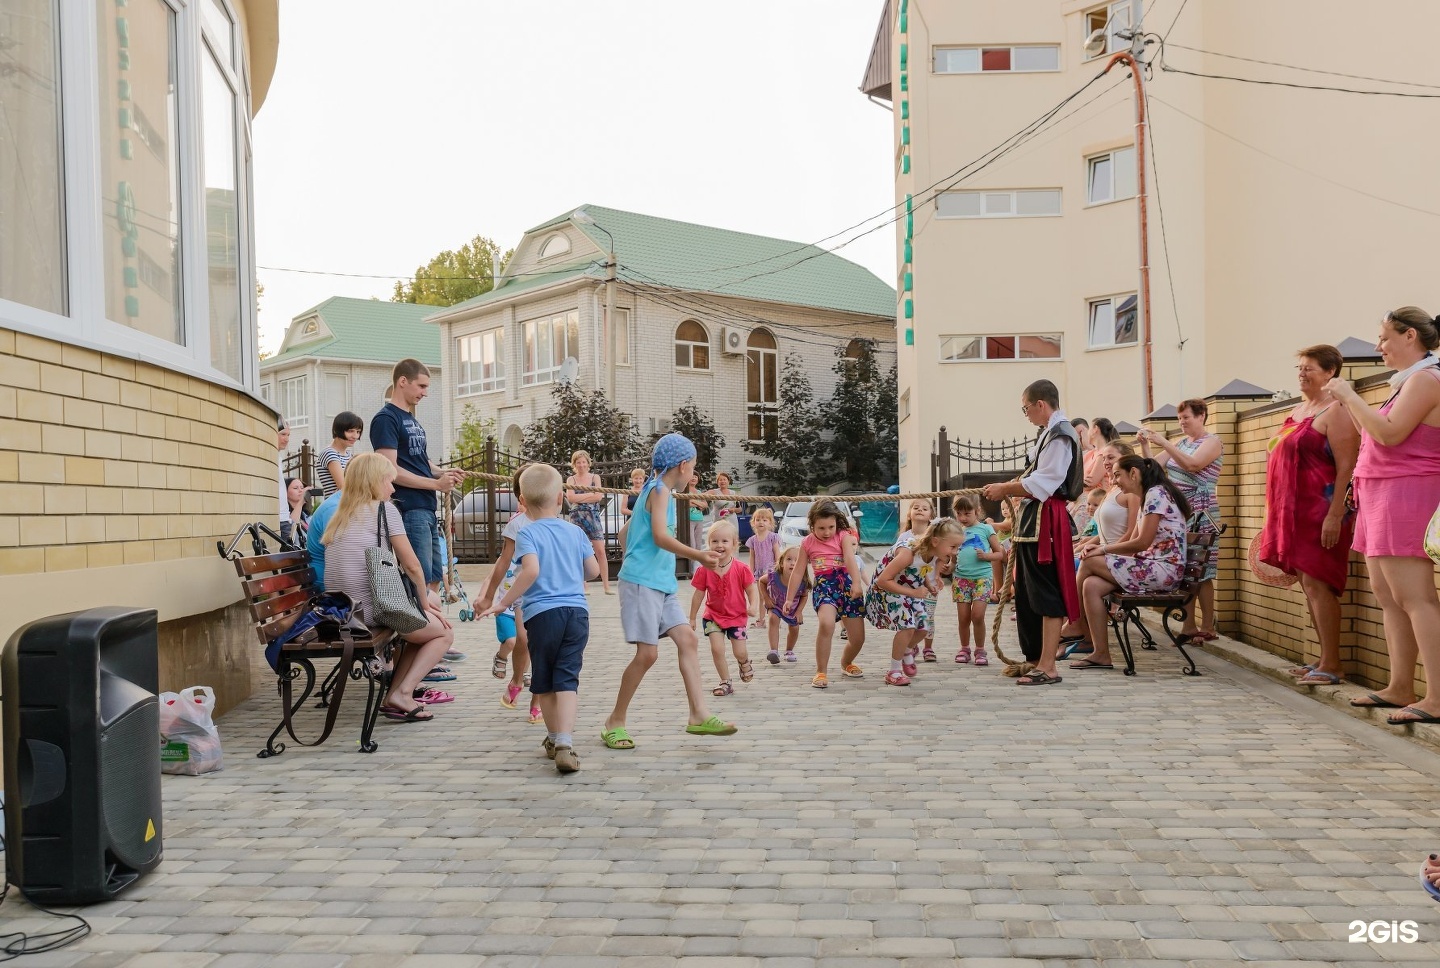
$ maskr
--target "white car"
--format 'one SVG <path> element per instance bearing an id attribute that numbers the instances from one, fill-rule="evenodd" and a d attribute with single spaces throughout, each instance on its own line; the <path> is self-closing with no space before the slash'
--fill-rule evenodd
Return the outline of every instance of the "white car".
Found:
<path id="1" fill-rule="evenodd" d="M 809 532 L 808 515 L 812 506 L 812 502 L 793 502 L 786 506 L 777 521 L 779 533 L 786 548 L 797 546 Z M 846 501 L 834 501 L 840 510 L 858 527 L 857 519 L 864 513 L 855 509 Z"/>

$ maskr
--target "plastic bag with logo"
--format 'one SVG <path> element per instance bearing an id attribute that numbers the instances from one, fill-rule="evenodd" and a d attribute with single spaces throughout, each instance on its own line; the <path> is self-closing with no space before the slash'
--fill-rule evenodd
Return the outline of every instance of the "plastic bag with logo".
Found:
<path id="1" fill-rule="evenodd" d="M 221 741 L 213 719 L 215 700 L 214 691 L 208 686 L 194 686 L 177 693 L 167 692 L 160 695 L 161 768 L 164 773 L 188 775 L 198 775 L 223 769 Z"/>

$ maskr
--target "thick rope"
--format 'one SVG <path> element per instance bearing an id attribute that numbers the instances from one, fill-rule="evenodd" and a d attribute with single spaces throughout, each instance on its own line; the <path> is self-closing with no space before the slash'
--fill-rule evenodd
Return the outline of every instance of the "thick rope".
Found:
<path id="1" fill-rule="evenodd" d="M 999 603 L 992 624 L 991 645 L 996 656 L 1005 664 L 1004 674 L 1011 677 L 1023 676 L 1034 667 L 1024 659 L 1018 662 L 1008 657 L 999 646 L 1001 624 L 1005 616 L 1005 608 L 1014 598 L 1015 549 L 1013 543 L 1006 557 Z M 1013 498 L 1006 497 L 1005 502 L 1010 509 L 1012 522 L 1019 521 Z"/>
<path id="2" fill-rule="evenodd" d="M 981 494 L 980 487 L 937 491 L 896 494 L 794 495 L 748 495 L 737 493 L 721 494 L 717 492 L 676 492 L 677 497 L 707 503 L 717 501 L 741 503 L 755 503 L 776 502 L 787 503 L 829 500 L 851 503 L 876 503 L 923 499 L 946 498 Z M 611 495 L 631 496 L 634 492 L 626 488 L 618 488 L 595 486 L 565 485 L 566 490 L 585 493 L 599 493 Z M 478 471 L 465 471 L 467 477 L 508 485 L 512 483 L 512 476 Z"/>

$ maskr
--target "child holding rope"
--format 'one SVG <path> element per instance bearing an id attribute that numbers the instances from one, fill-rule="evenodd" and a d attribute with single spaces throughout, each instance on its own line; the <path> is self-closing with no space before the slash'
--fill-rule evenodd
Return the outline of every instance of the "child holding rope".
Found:
<path id="1" fill-rule="evenodd" d="M 971 662 L 970 640 L 973 631 L 975 640 L 974 665 L 987 666 L 989 661 L 984 646 L 986 605 L 999 602 L 997 591 L 1003 583 L 1003 565 L 1006 555 L 992 525 L 979 521 L 980 503 L 973 495 L 961 495 L 954 500 L 953 515 L 963 529 L 964 539 L 957 553 L 952 586 L 952 597 L 956 605 L 961 645 L 954 660 L 958 664 Z"/>
<path id="2" fill-rule="evenodd" d="M 779 664 L 779 630 L 782 623 L 787 627 L 787 640 L 784 661 L 793 663 L 797 661 L 795 650 L 803 617 L 800 600 L 810 589 L 811 585 L 803 567 L 798 568 L 801 583 L 798 595 L 792 603 L 786 595 L 791 577 L 796 571 L 800 556 L 799 548 L 792 547 L 782 552 L 778 566 L 767 575 L 762 585 L 770 602 L 768 624 L 770 650 L 767 657 L 771 664 Z"/>
<path id="3" fill-rule="evenodd" d="M 887 685 L 908 686 L 917 672 L 912 653 L 915 642 L 923 639 L 929 626 L 929 613 L 925 600 L 937 596 L 939 587 L 935 565 L 941 557 L 955 554 L 965 536 L 964 528 L 949 518 L 939 520 L 929 527 L 921 537 L 897 544 L 886 553 L 878 566 L 875 582 L 866 596 L 866 610 L 869 621 L 878 628 L 895 630 L 890 669 L 885 678 Z"/>
<path id="4" fill-rule="evenodd" d="M 864 645 L 864 582 L 856 551 L 858 542 L 845 515 L 832 500 L 822 499 L 812 504 L 808 515 L 809 533 L 800 543 L 799 560 L 789 579 L 785 601 L 791 611 L 798 609 L 800 582 L 807 566 L 813 567 L 814 581 L 812 604 L 818 616 L 816 647 L 817 672 L 811 683 L 814 688 L 828 688 L 828 669 L 836 620 L 841 621 L 849 636 L 842 658 L 842 673 L 847 678 L 863 678 L 863 670 L 854 662 Z"/>
<path id="5" fill-rule="evenodd" d="M 906 543 L 927 531 L 935 517 L 935 507 L 930 499 L 914 499 L 908 502 L 900 521 L 901 533 L 896 540 L 896 545 Z M 933 646 L 939 597 L 932 596 L 925 601 L 927 613 L 926 633 L 923 640 L 923 661 L 934 663 L 937 659 Z M 916 641 L 912 646 L 908 664 L 913 666 L 920 653 L 920 642 Z M 942 562 L 936 561 L 936 567 L 940 566 Z"/>

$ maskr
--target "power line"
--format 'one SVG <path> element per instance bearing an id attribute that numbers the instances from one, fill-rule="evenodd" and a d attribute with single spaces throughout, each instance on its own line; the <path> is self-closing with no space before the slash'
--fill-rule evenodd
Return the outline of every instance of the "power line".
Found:
<path id="1" fill-rule="evenodd" d="M 1412 205 L 1366 191 L 1344 183 L 1279 157 L 1216 127 L 1209 123 L 1171 104 L 1157 96 L 1151 95 L 1151 99 L 1221 136 L 1289 168 L 1314 177 L 1333 186 L 1376 201 L 1423 214 L 1440 217 L 1440 212 Z"/>
<path id="2" fill-rule="evenodd" d="M 1153 114 L 1150 108 L 1150 96 L 1148 88 L 1143 88 L 1146 97 L 1148 138 L 1152 172 L 1154 176 L 1154 190 L 1152 194 L 1156 202 L 1162 241 L 1162 250 L 1164 254 L 1173 315 L 1181 349 L 1187 341 L 1183 334 L 1183 329 L 1178 308 L 1178 301 L 1174 283 L 1172 262 L 1168 247 L 1168 240 L 1158 168 L 1158 154 L 1154 137 Z M 1140 158 L 1139 163 L 1144 165 L 1144 159 Z M 1147 327 L 1151 323 L 1147 319 Z"/>
<path id="3" fill-rule="evenodd" d="M 1302 66 L 1207 50 L 1167 41 L 1168 45 L 1176 48 L 1210 56 L 1316 74 L 1382 83 L 1440 90 L 1440 85 L 1341 72 Z"/>
<path id="4" fill-rule="evenodd" d="M 375 279 L 401 281 L 415 281 L 415 272 L 399 275 L 344 272 L 273 266 L 257 265 L 256 269 L 302 274 L 349 278 Z M 499 281 L 522 277 L 552 275 L 579 270 L 589 270 L 593 268 L 603 268 L 604 264 L 596 259 L 587 264 L 571 266 L 567 268 L 553 268 L 528 272 L 503 273 Z M 491 276 L 444 275 L 424 276 L 424 281 L 491 281 Z"/>
<path id="5" fill-rule="evenodd" d="M 1268 80 L 1231 75 L 1192 71 L 1171 66 L 1165 56 L 1165 43 L 1163 38 L 1160 43 L 1160 67 L 1163 72 L 1178 74 L 1200 78 L 1223 80 L 1262 86 L 1281 87 L 1294 89 L 1345 93 L 1369 96 L 1428 99 L 1440 98 L 1440 93 L 1432 93 L 1389 91 L 1353 88 L 1331 85 L 1316 85 L 1277 80 Z"/>

